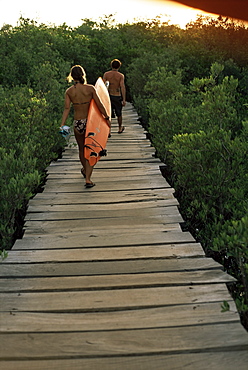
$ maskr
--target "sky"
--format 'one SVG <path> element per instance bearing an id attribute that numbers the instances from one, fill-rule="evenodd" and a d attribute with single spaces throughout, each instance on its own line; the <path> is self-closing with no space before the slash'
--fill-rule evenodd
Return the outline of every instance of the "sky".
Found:
<path id="1" fill-rule="evenodd" d="M 20 17 L 28 18 L 37 21 L 38 23 L 53 24 L 57 26 L 65 23 L 69 26 L 74 27 L 81 25 L 81 20 L 87 18 L 94 20 L 98 20 L 106 15 L 113 14 L 115 19 L 118 23 L 132 22 L 137 19 L 151 19 L 157 16 L 161 15 L 163 20 L 167 21 L 170 20 L 169 24 L 177 24 L 183 28 L 189 22 L 196 19 L 198 14 L 207 14 L 198 10 L 180 5 L 173 1 L 149 0 L 74 0 L 70 3 L 62 0 L 43 0 L 39 1 L 23 0 L 14 0 L 10 1 L 4 0 L 0 0 L 0 28 L 5 24 L 16 26 Z"/>

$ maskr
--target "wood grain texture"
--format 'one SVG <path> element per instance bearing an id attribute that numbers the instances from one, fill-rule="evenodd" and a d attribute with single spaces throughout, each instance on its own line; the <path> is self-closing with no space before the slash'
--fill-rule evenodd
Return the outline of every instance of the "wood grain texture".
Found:
<path id="1" fill-rule="evenodd" d="M 32 277 L 37 276 L 41 277 L 50 276 L 61 276 L 104 275 L 138 273 L 147 273 L 177 271 L 217 270 L 220 270 L 220 265 L 211 259 L 207 258 L 178 258 L 175 257 L 167 259 L 159 259 L 157 260 L 153 258 L 147 259 L 139 259 L 124 261 L 97 261 L 85 262 L 81 261 L 77 262 L 62 262 L 30 263 L 16 264 L 12 263 L 8 264 L 8 259 L 1 265 L 0 272 L 0 277 L 10 277 L 14 278 L 19 277 Z"/>
<path id="2" fill-rule="evenodd" d="M 29 202 L 23 238 L 16 241 L 8 256 L 0 265 L 0 370 L 68 370 L 154 370 L 208 369 L 213 370 L 246 369 L 248 357 L 248 336 L 241 324 L 234 302 L 225 284 L 232 283 L 235 279 L 223 271 L 222 266 L 206 256 L 202 247 L 188 231 L 182 231 L 183 219 L 179 211 L 175 191 L 161 175 L 163 164 L 153 155 L 154 151 L 143 128 L 138 124 L 138 116 L 130 103 L 123 109 L 123 121 L 126 129 L 122 135 L 117 134 L 118 126 L 115 120 L 112 125 L 112 136 L 107 143 L 108 156 L 99 162 L 93 172 L 93 179 L 98 185 L 92 189 L 85 189 L 76 147 L 68 147 L 60 160 L 52 163 L 47 169 L 48 176 L 44 191 L 38 194 Z M 221 312 L 225 300 L 229 306 L 229 311 Z"/>
<path id="3" fill-rule="evenodd" d="M 239 323 L 239 317 L 234 304 L 230 299 L 230 311 L 225 312 L 221 312 L 221 306 L 220 302 L 203 303 L 193 305 L 179 305 L 173 307 L 173 315 L 171 315 L 171 306 L 143 308 L 132 310 L 127 310 L 96 312 L 76 312 L 72 313 L 62 312 L 58 313 L 34 312 L 4 312 L 0 313 L 1 326 L 0 327 L 0 332 L 5 333 L 46 332 L 60 332 L 110 330 L 133 329 L 171 327 L 186 327 L 192 325 L 197 325 L 216 324 L 232 322 Z"/>
<path id="4" fill-rule="evenodd" d="M 123 356 L 105 357 L 95 356 L 95 358 L 73 359 L 40 360 L 2 361 L 2 368 L 5 370 L 25 370 L 29 369 L 36 370 L 66 370 L 70 369 L 77 370 L 147 370 L 163 370 L 167 369 L 172 370 L 181 370 L 185 369 L 196 370 L 232 370 L 237 367 L 241 370 L 247 370 L 248 355 L 248 351 L 241 351 L 215 352 L 211 351 L 206 353 L 182 353 L 180 355 L 164 355 L 158 354 L 146 356 L 147 355 L 135 356 Z"/>
<path id="5" fill-rule="evenodd" d="M 170 355 L 178 353 L 179 350 L 184 353 L 192 351 L 199 352 L 222 351 L 226 352 L 232 349 L 241 350 L 248 350 L 248 345 L 244 344 L 248 335 L 243 328 L 235 323 L 211 325 L 184 327 L 128 330 L 116 331 L 79 332 L 16 334 L 0 335 L 1 346 L 0 351 L 1 358 L 6 360 L 21 359 L 38 359 L 79 358 L 101 356 L 106 356 L 153 354 L 166 354 Z"/>

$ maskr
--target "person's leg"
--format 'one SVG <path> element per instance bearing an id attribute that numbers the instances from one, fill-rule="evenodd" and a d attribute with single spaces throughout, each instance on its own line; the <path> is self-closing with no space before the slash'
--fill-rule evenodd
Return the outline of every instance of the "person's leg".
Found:
<path id="1" fill-rule="evenodd" d="M 115 105 L 114 100 L 114 99 L 112 95 L 110 95 L 111 110 L 111 118 L 115 118 L 115 108 L 114 103 Z"/>
<path id="2" fill-rule="evenodd" d="M 117 119 L 119 127 L 119 132 L 118 130 L 119 134 L 121 132 L 123 132 L 124 128 L 122 125 L 122 116 L 118 116 Z"/>
<path id="3" fill-rule="evenodd" d="M 85 176 L 86 184 L 90 184 L 92 183 L 91 178 L 92 173 L 93 171 L 93 167 L 91 166 L 90 165 L 88 161 L 88 159 L 87 161 L 84 157 L 85 163 L 85 172 L 86 178 Z"/>
<path id="4" fill-rule="evenodd" d="M 93 171 L 93 167 L 91 166 L 90 165 L 88 161 L 84 156 L 84 150 L 85 134 L 80 134 L 74 127 L 74 132 L 76 140 L 78 145 L 79 151 L 79 158 L 81 163 L 83 167 L 82 172 L 85 177 L 86 183 L 91 183 L 91 178 L 90 180 Z"/>
<path id="5" fill-rule="evenodd" d="M 118 128 L 118 133 L 122 133 L 123 132 L 125 128 L 122 124 L 122 107 L 123 109 L 122 103 L 122 99 L 121 97 L 117 97 L 116 104 L 116 112 L 117 118 L 119 129 Z"/>

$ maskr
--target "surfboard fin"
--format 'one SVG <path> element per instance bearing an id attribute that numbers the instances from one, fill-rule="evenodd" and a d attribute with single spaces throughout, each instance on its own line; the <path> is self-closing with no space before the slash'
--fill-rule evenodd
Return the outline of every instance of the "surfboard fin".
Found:
<path id="1" fill-rule="evenodd" d="M 98 157 L 98 154 L 95 152 L 91 152 L 90 155 L 90 157 L 94 157 L 92 156 L 97 157 Z"/>
<path id="2" fill-rule="evenodd" d="M 99 153 L 99 156 L 107 156 L 107 150 L 106 149 L 102 149 Z"/>

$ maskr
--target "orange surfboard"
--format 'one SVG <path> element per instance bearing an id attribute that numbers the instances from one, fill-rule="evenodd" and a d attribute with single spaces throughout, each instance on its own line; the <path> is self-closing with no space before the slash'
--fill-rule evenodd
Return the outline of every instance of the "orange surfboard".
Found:
<path id="1" fill-rule="evenodd" d="M 94 166 L 101 157 L 106 155 L 106 145 L 110 129 L 105 119 L 102 114 L 99 110 L 93 98 L 90 104 L 87 121 L 86 128 L 85 136 L 84 157 L 88 160 L 90 165 Z M 111 117 L 111 105 L 108 91 L 101 77 L 99 77 L 95 85 L 98 94 L 107 112 L 109 117 Z"/>

